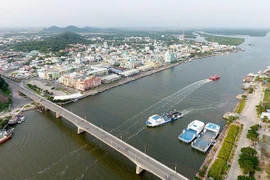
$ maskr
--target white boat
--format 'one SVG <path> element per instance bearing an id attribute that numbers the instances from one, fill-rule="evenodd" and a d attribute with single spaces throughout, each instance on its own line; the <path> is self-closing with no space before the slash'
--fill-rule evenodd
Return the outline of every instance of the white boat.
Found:
<path id="1" fill-rule="evenodd" d="M 205 152 L 209 149 L 210 146 L 214 144 L 216 140 L 215 140 L 218 135 L 220 130 L 220 126 L 216 124 L 212 123 L 207 123 L 205 126 L 203 131 L 196 140 L 194 140 L 191 144 L 192 147 L 200 151 Z"/>
<path id="2" fill-rule="evenodd" d="M 146 120 L 146 125 L 149 127 L 154 127 L 162 125 L 172 121 L 178 120 L 179 118 L 183 117 L 183 113 L 176 111 L 171 111 L 170 113 L 166 113 L 161 115 L 162 116 L 155 114 L 149 117 L 147 121 Z"/>
<path id="3" fill-rule="evenodd" d="M 25 121 L 24 118 L 25 120 L 25 116 L 23 116 L 19 118 L 18 122 L 19 124 Z"/>
<path id="4" fill-rule="evenodd" d="M 199 135 L 202 131 L 204 127 L 204 122 L 197 120 L 195 120 L 191 122 L 183 131 L 179 136 L 178 139 L 183 141 L 187 143 L 189 143 L 195 139 L 195 138 L 199 136 Z"/>

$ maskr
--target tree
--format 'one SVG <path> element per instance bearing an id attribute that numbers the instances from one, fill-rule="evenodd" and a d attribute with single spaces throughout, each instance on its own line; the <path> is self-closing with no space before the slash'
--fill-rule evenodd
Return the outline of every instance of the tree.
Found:
<path id="1" fill-rule="evenodd" d="M 257 152 L 254 148 L 249 147 L 245 147 L 241 149 L 241 152 L 247 154 L 254 156 L 258 153 Z"/>
<path id="2" fill-rule="evenodd" d="M 237 177 L 237 180 L 256 180 L 254 177 L 244 176 L 241 175 Z"/>
<path id="3" fill-rule="evenodd" d="M 243 148 L 242 147 L 241 152 L 242 152 L 238 160 L 239 165 L 243 171 L 244 173 L 248 173 L 255 172 L 255 171 L 258 167 L 259 161 L 257 157 L 255 156 L 257 153 L 255 149 L 247 147 Z"/>

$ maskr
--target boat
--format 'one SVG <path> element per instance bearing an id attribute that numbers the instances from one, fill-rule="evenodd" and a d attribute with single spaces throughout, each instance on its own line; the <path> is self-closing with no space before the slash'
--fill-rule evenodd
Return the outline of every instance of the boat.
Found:
<path id="1" fill-rule="evenodd" d="M 149 117 L 147 121 L 146 120 L 146 125 L 149 127 L 154 127 L 162 125 L 172 121 L 178 120 L 178 119 L 183 117 L 183 113 L 179 112 L 175 110 L 168 113 L 162 114 L 161 116 L 157 114 L 155 114 Z"/>
<path id="2" fill-rule="evenodd" d="M 209 80 L 214 81 L 221 79 L 220 78 L 220 76 L 216 74 L 214 75 L 209 77 Z"/>
<path id="3" fill-rule="evenodd" d="M 13 130 L 15 129 L 13 127 L 12 129 L 6 130 L 2 130 L 0 133 L 0 144 L 5 142 L 6 141 L 11 138 Z"/>
<path id="4" fill-rule="evenodd" d="M 19 120 L 19 116 L 17 115 L 13 116 L 8 122 L 8 125 L 13 125 L 17 124 Z"/>
<path id="5" fill-rule="evenodd" d="M 187 143 L 189 143 L 199 136 L 199 135 L 202 131 L 204 127 L 204 122 L 197 120 L 192 121 L 189 125 L 188 123 L 188 125 L 179 136 L 178 139 Z"/>
<path id="6" fill-rule="evenodd" d="M 25 116 L 21 116 L 18 121 L 19 124 L 23 122 L 24 122 Z"/>
<path id="7" fill-rule="evenodd" d="M 200 134 L 198 138 L 191 143 L 191 146 L 196 149 L 205 153 L 210 147 L 212 145 L 216 142 L 216 139 L 220 131 L 220 126 L 216 124 L 212 123 L 207 123 L 204 128 L 203 132 Z"/>

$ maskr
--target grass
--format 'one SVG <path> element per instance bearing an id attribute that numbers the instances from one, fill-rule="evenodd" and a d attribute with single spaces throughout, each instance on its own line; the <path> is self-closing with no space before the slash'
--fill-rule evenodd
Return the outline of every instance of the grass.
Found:
<path id="1" fill-rule="evenodd" d="M 270 90 L 265 90 L 264 95 L 264 101 L 270 102 Z"/>
<path id="2" fill-rule="evenodd" d="M 238 105 L 238 106 L 235 111 L 236 113 L 240 114 L 243 110 L 245 106 L 246 100 L 241 100 Z"/>

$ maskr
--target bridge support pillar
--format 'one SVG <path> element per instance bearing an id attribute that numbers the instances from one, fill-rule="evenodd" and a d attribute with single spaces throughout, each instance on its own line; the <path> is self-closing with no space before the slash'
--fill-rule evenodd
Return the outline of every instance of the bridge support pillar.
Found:
<path id="1" fill-rule="evenodd" d="M 78 126 L 77 133 L 77 134 L 81 134 L 81 133 L 85 132 L 82 128 L 81 130 Z"/>
<path id="2" fill-rule="evenodd" d="M 60 118 L 62 116 L 58 113 L 55 113 L 56 118 Z"/>
<path id="3" fill-rule="evenodd" d="M 144 169 L 138 165 L 136 165 L 136 174 L 140 174 Z"/>
<path id="4" fill-rule="evenodd" d="M 45 111 L 49 110 L 45 105 L 44 108 Z"/>

